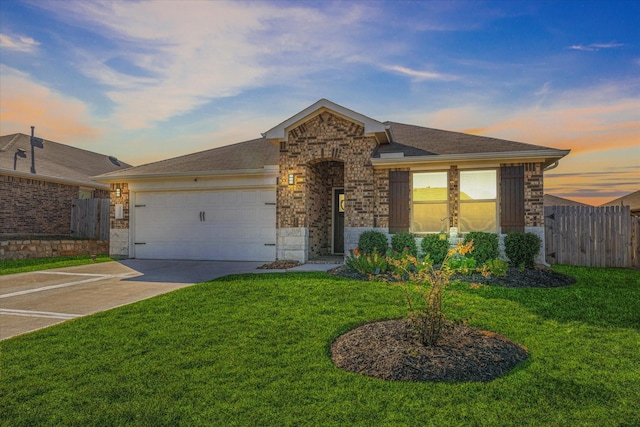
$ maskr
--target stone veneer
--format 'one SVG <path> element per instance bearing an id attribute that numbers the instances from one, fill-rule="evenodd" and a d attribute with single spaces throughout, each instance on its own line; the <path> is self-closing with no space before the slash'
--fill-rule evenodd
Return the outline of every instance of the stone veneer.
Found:
<path id="1" fill-rule="evenodd" d="M 13 240 L 4 240 L 0 241 L 0 260 L 11 260 L 37 258 L 43 258 L 63 256 L 90 255 L 105 255 L 109 253 L 109 241 L 89 240 L 70 240 L 54 239 L 50 240 L 40 239 L 15 239 Z"/>

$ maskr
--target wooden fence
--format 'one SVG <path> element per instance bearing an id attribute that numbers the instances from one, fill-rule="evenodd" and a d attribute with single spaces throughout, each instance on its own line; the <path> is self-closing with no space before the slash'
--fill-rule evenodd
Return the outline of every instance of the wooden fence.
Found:
<path id="1" fill-rule="evenodd" d="M 544 208 L 545 220 L 545 242 L 546 262 L 553 264 L 564 264 L 580 266 L 609 267 L 631 267 L 640 268 L 640 218 L 631 216 L 629 206 L 613 206 L 601 207 L 579 206 L 549 206 Z"/>
<path id="2" fill-rule="evenodd" d="M 95 198 L 93 199 L 74 199 L 72 204 L 71 221 L 71 233 L 74 238 L 82 238 L 102 240 L 109 240 L 110 228 L 110 199 L 106 198 L 100 199 Z"/>

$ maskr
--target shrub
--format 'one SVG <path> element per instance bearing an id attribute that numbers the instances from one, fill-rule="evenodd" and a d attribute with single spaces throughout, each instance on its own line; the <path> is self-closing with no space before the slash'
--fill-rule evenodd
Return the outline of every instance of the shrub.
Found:
<path id="1" fill-rule="evenodd" d="M 500 277 L 504 277 L 508 270 L 508 263 L 501 259 L 497 258 L 487 261 L 485 264 L 489 272 L 493 275 Z"/>
<path id="2" fill-rule="evenodd" d="M 467 243 L 473 240 L 473 253 L 466 255 L 474 258 L 480 265 L 484 264 L 489 260 L 497 258 L 499 255 L 499 240 L 497 234 L 485 232 L 468 232 L 465 237 L 463 243 Z"/>
<path id="3" fill-rule="evenodd" d="M 447 254 L 449 249 L 449 244 L 448 240 L 444 239 L 440 239 L 439 234 L 429 234 L 422 239 L 421 246 L 422 253 L 429 256 L 434 265 L 441 265 Z"/>
<path id="4" fill-rule="evenodd" d="M 411 323 L 423 344 L 427 346 L 436 345 L 446 320 L 442 302 L 444 289 L 449 286 L 453 275 L 462 272 L 459 268 L 452 266 L 452 259 L 463 260 L 458 262 L 467 264 L 475 263 L 474 259 L 463 256 L 472 250 L 472 243 L 467 243 L 466 245 L 458 244 L 458 246 L 449 250 L 440 269 L 435 269 L 428 258 L 424 261 L 420 261 L 415 257 L 409 255 L 401 261 L 389 258 L 389 262 L 394 270 L 394 276 L 401 280 L 398 284 L 402 287 L 409 310 Z M 413 299 L 416 291 L 423 300 L 423 304 L 415 304 Z M 484 268 L 481 272 L 485 278 L 488 272 Z"/>
<path id="5" fill-rule="evenodd" d="M 371 254 L 375 252 L 379 254 L 385 254 L 387 250 L 388 246 L 388 242 L 387 238 L 385 234 L 379 231 L 373 230 L 369 230 L 362 233 L 359 238 L 358 244 L 358 248 L 361 253 L 367 254 Z"/>
<path id="6" fill-rule="evenodd" d="M 471 251 L 464 253 L 465 256 L 457 255 L 451 256 L 447 259 L 446 263 L 446 267 L 457 272 L 458 274 L 465 275 L 469 275 L 475 272 L 477 263 L 475 259 L 471 257 L 466 256 Z M 472 248 L 472 243 L 468 242 L 464 245 L 468 245 Z"/>
<path id="7" fill-rule="evenodd" d="M 346 263 L 348 267 L 352 268 L 362 274 L 374 275 L 383 273 L 387 271 L 388 267 L 387 261 L 385 255 L 381 255 L 376 250 L 372 253 L 368 254 L 360 252 L 358 248 L 352 249 Z"/>
<path id="8" fill-rule="evenodd" d="M 535 265 L 535 259 L 541 248 L 541 241 L 539 237 L 532 233 L 523 233 L 513 232 L 507 234 L 504 241 L 505 245 L 505 252 L 511 264 L 516 267 L 523 266 L 530 268 Z"/>
<path id="9" fill-rule="evenodd" d="M 404 252 L 406 247 L 409 254 L 413 256 L 417 256 L 417 247 L 415 239 L 413 235 L 409 232 L 401 232 L 393 235 L 391 241 L 392 249 L 396 252 L 400 253 Z"/>

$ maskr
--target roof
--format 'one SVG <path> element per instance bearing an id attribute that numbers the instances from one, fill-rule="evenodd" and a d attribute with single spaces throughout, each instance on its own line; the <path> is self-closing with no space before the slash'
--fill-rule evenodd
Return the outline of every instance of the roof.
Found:
<path id="1" fill-rule="evenodd" d="M 76 185 L 101 188 L 106 187 L 93 181 L 89 177 L 99 174 L 125 169 L 131 167 L 129 164 L 118 160 L 114 157 L 85 150 L 48 140 L 42 140 L 41 149 L 38 145 L 33 148 L 35 173 L 31 172 L 32 162 L 31 136 L 20 133 L 0 136 L 0 172 L 4 174 L 34 178 L 46 181 L 53 181 Z"/>
<path id="2" fill-rule="evenodd" d="M 630 206 L 631 211 L 640 211 L 640 190 L 636 191 L 601 205 L 602 206 L 615 206 L 626 205 Z"/>
<path id="3" fill-rule="evenodd" d="M 97 180 L 106 181 L 122 178 L 145 178 L 171 176 L 204 175 L 256 172 L 268 165 L 278 166 L 279 160 L 279 141 L 285 138 L 288 130 L 325 111 L 330 111 L 340 116 L 362 124 L 366 134 L 374 135 L 379 144 L 372 154 L 372 163 L 391 166 L 409 161 L 419 162 L 493 159 L 542 161 L 546 166 L 568 154 L 570 150 L 559 150 L 530 144 L 423 127 L 392 122 L 379 122 L 324 99 L 317 102 L 268 131 L 260 138 L 144 165 L 127 170 L 96 176 Z"/>
<path id="4" fill-rule="evenodd" d="M 379 145 L 373 153 L 373 159 L 380 159 L 379 163 L 385 159 L 389 162 L 400 162 L 398 158 L 410 158 L 406 160 L 434 161 L 448 161 L 477 158 L 545 158 L 545 164 L 550 164 L 568 154 L 570 150 L 559 150 L 547 147 L 502 139 L 461 133 L 393 122 L 384 122 L 389 126 L 392 139 L 392 143 Z"/>
<path id="5" fill-rule="evenodd" d="M 138 166 L 127 170 L 112 172 L 95 178 L 102 181 L 118 178 L 138 178 L 164 176 L 176 176 L 194 174 L 205 175 L 217 172 L 226 172 L 259 170 L 268 165 L 278 165 L 279 149 L 264 138 L 260 138 L 178 157 Z"/>
<path id="6" fill-rule="evenodd" d="M 543 198 L 543 202 L 544 206 L 591 206 L 586 204 L 578 202 L 568 199 L 556 196 L 549 194 L 544 194 Z"/>

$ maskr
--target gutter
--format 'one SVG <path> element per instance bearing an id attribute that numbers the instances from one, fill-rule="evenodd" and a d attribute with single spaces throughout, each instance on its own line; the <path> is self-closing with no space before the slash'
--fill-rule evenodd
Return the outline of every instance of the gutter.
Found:
<path id="1" fill-rule="evenodd" d="M 4 169 L 0 169 L 0 173 L 4 175 L 12 176 L 29 179 L 76 186 L 105 190 L 109 190 L 109 186 L 105 184 L 101 184 L 93 181 L 93 177 L 89 177 L 90 181 L 73 180 L 50 176 L 40 175 Z"/>
<path id="2" fill-rule="evenodd" d="M 417 156 L 394 158 L 372 158 L 371 160 L 373 167 L 386 167 L 414 165 L 428 163 L 436 163 L 462 161 L 493 160 L 523 160 L 542 159 L 546 162 L 549 157 L 553 160 L 561 158 L 569 154 L 570 150 L 545 149 L 541 150 L 519 151 L 487 153 L 473 153 Z"/>
<path id="3" fill-rule="evenodd" d="M 193 171 L 166 173 L 147 173 L 120 175 L 110 176 L 112 175 L 101 175 L 89 178 L 95 181 L 108 183 L 115 182 L 120 182 L 124 180 L 147 180 L 170 178 L 212 177 L 218 176 L 223 177 L 232 177 L 252 175 L 258 175 L 279 174 L 279 167 L 274 165 L 268 165 L 263 168 L 259 169 L 220 170 L 210 171 Z"/>

